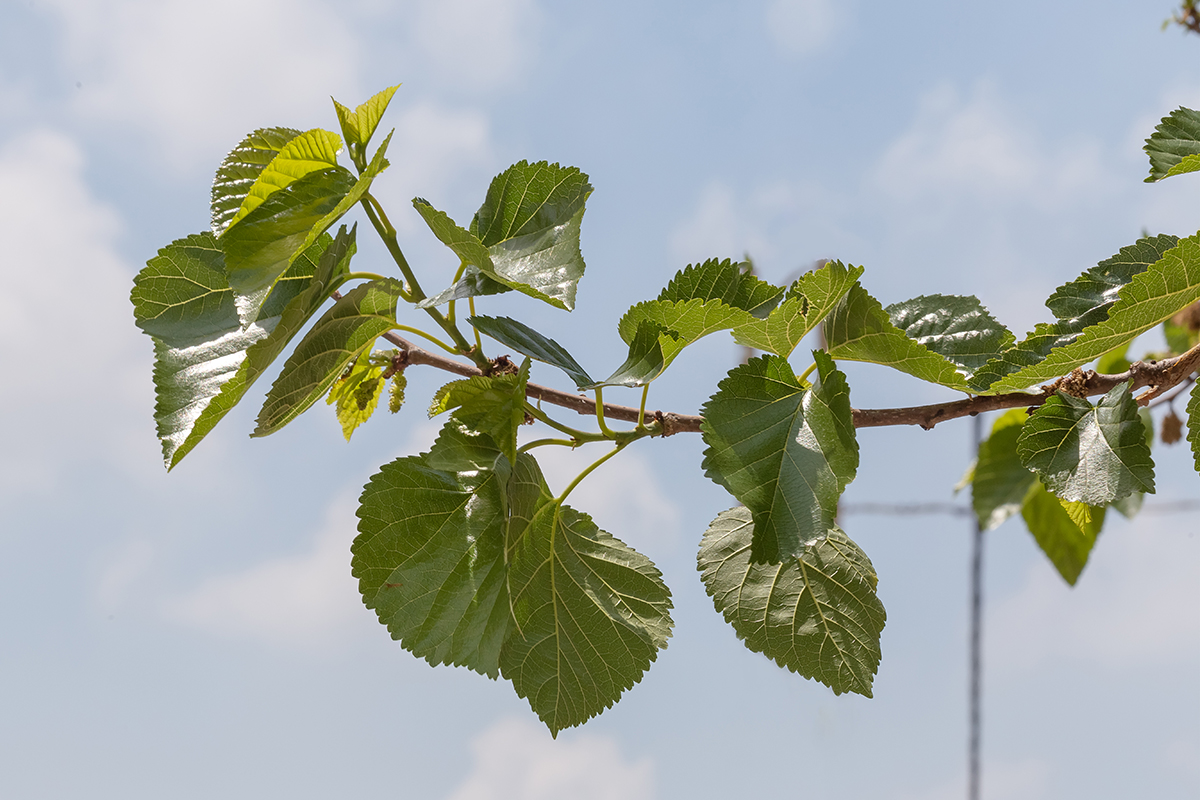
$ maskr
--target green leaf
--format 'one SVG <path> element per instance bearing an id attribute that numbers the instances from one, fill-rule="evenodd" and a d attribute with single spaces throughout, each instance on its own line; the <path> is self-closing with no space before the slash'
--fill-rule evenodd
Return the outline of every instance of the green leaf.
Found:
<path id="1" fill-rule="evenodd" d="M 750 511 L 743 506 L 720 513 L 702 538 L 697 562 L 704 585 L 715 606 L 750 650 L 764 654 L 783 667 L 829 686 L 835 693 L 854 692 L 871 698 L 873 678 L 881 661 L 880 638 L 887 616 L 876 594 L 877 576 L 866 554 L 839 529 L 833 526 L 824 539 L 797 557 L 787 558 L 776 564 L 755 564 L 751 558 L 753 520 Z"/>
<path id="2" fill-rule="evenodd" d="M 156 421 L 167 468 L 172 469 L 231 410 L 298 332 L 344 275 L 354 251 L 354 234 L 343 230 L 335 241 L 325 237 L 294 262 L 269 297 L 259 321 L 243 329 L 236 313 L 233 293 L 226 282 L 223 256 L 212 233 L 193 235 L 163 248 L 135 280 L 132 296 L 137 323 L 155 342 Z"/>
<path id="3" fill-rule="evenodd" d="M 517 431 L 525 419 L 525 390 L 529 375 L 529 359 L 525 359 L 517 373 L 492 376 L 478 376 L 446 384 L 435 395 L 429 411 L 430 418 L 451 409 L 456 409 L 454 416 L 470 429 L 488 435 L 511 462 L 516 464 Z"/>
<path id="4" fill-rule="evenodd" d="M 567 310 L 573 309 L 576 289 L 585 267 L 579 246 L 580 227 L 587 198 L 592 190 L 586 175 L 576 169 L 543 162 L 531 164 L 521 160 L 493 180 L 485 200 L 467 231 L 420 197 L 413 204 L 434 234 L 464 262 L 492 281 Z M 478 287 L 495 294 L 496 287 L 472 275 L 469 281 L 460 281 L 453 287 L 417 305 L 425 308 L 472 295 Z"/>
<path id="5" fill-rule="evenodd" d="M 755 318 L 764 319 L 778 304 L 784 293 L 783 289 L 761 280 L 749 273 L 746 264 L 739 264 L 727 259 L 723 260 L 710 259 L 698 265 L 690 265 L 676 274 L 669 284 L 659 295 L 658 300 L 678 303 L 696 299 L 707 301 L 716 300 L 745 311 Z"/>
<path id="6" fill-rule="evenodd" d="M 648 384 L 662 374 L 671 359 L 681 351 L 686 343 L 678 338 L 673 332 L 664 330 L 662 326 L 655 322 L 647 320 L 640 323 L 629 347 L 629 353 L 625 362 L 612 373 L 607 379 L 582 388 L 589 389 L 607 386 L 615 386 L 634 387 Z"/>
<path id="7" fill-rule="evenodd" d="M 838 500 L 846 485 L 854 479 L 859 461 L 846 379 L 826 353 L 814 351 L 819 379 L 809 390 L 800 384 L 785 359 L 775 356 L 758 357 L 732 370 L 703 409 L 702 435 L 707 445 L 702 465 L 707 476 L 724 487 L 749 508 L 754 520 L 753 559 L 758 562 L 800 557 L 807 549 L 824 538 L 834 526 Z"/>
<path id="8" fill-rule="evenodd" d="M 390 133 L 358 179 L 341 167 L 313 172 L 270 195 L 264 202 L 221 237 L 220 242 L 225 255 L 229 282 L 236 294 L 238 311 L 243 323 L 253 321 L 259 313 L 263 299 L 294 259 L 308 248 L 359 201 L 369 189 L 374 178 L 389 166 L 385 156 L 390 139 Z"/>
<path id="9" fill-rule="evenodd" d="M 805 336 L 819 324 L 854 286 L 863 271 L 862 267 L 846 267 L 840 262 L 830 261 L 798 278 L 788 290 L 786 299 L 765 318 L 744 324 L 734 330 L 734 338 L 738 343 L 787 357 Z"/>
<path id="10" fill-rule="evenodd" d="M 1137 405 L 1131 394 L 1130 383 L 1117 385 L 1105 395 L 1095 407 L 1086 399 L 1059 393 L 1051 397 L 1029 417 L 1018 438 L 1017 447 L 1023 466 L 1038 473 L 1050 492 L 1069 502 L 1081 502 L 1094 506 L 1103 506 L 1137 492 L 1154 493 L 1153 464 Z"/>
<path id="11" fill-rule="evenodd" d="M 342 149 L 342 141 L 336 134 L 320 129 L 314 129 L 291 138 L 279 151 L 266 167 L 261 170 L 245 196 L 240 207 L 230 220 L 227 227 L 232 229 L 272 194 L 311 173 L 337 167 L 337 153 Z"/>
<path id="12" fill-rule="evenodd" d="M 369 142 L 399 85 L 400 84 L 383 90 L 361 104 L 352 112 L 346 107 L 334 100 L 335 108 L 344 137 L 349 145 L 365 148 Z"/>
<path id="13" fill-rule="evenodd" d="M 1150 160 L 1150 174 L 1144 181 L 1153 182 L 1175 175 L 1200 170 L 1200 112 L 1181 107 L 1163 119 L 1146 141 L 1144 148 Z"/>
<path id="14" fill-rule="evenodd" d="M 1039 481 L 1035 481 L 1028 494 L 1022 509 L 1022 514 L 1029 529 L 1040 547 L 1067 583 L 1074 586 L 1086 563 L 1103 524 L 1104 508 L 1092 509 L 1090 523 L 1080 527 L 1060 501 Z"/>
<path id="15" fill-rule="evenodd" d="M 346 440 L 350 441 L 353 433 L 359 425 L 367 421 L 376 409 L 386 381 L 382 378 L 386 367 L 375 362 L 364 352 L 331 386 L 327 399 L 327 404 L 335 404 L 336 414 Z"/>
<path id="16" fill-rule="evenodd" d="M 1054 347 L 1043 360 L 1037 360 L 1037 352 L 1028 360 L 1030 364 L 988 386 L 988 394 L 1020 391 L 1068 373 L 1075 368 L 1129 342 L 1200 298 L 1200 234 L 1181 240 L 1163 253 L 1162 257 L 1118 289 L 1116 300 L 1108 310 L 1106 318 L 1085 328 L 1067 344 Z M 1138 242 L 1153 248 L 1166 237 Z M 1024 342 L 1005 356 L 1026 349 Z M 1052 329 L 1044 331 L 1045 336 L 1058 336 Z M 1038 326 L 1039 331 L 1051 326 Z M 1031 348 L 1039 352 L 1042 348 Z"/>
<path id="17" fill-rule="evenodd" d="M 834 310 L 824 320 L 824 331 L 828 352 L 836 359 L 862 361 L 889 366 L 923 380 L 967 392 L 964 377 L 953 362 L 911 338 L 893 324 L 889 315 L 878 301 L 866 292 L 859 283 L 855 283 Z"/>
<path id="18" fill-rule="evenodd" d="M 404 648 L 433 664 L 455 664 L 495 678 L 499 673 L 500 649 L 512 625 L 505 579 L 505 495 L 510 467 L 494 443 L 485 434 L 473 434 L 452 417 L 428 454 L 401 458 L 384 466 L 365 486 L 358 511 L 359 533 L 351 547 L 353 572 L 364 600 Z"/>
<path id="19" fill-rule="evenodd" d="M 554 340 L 544 336 L 523 323 L 507 317 L 472 316 L 467 319 L 479 332 L 490 337 L 521 354 L 540 362 L 559 368 L 567 374 L 580 390 L 595 384 L 594 380 L 563 347 Z"/>
<path id="20" fill-rule="evenodd" d="M 1200 473 L 1200 383 L 1196 383 L 1191 391 L 1186 409 L 1187 419 L 1187 439 L 1191 446 L 1194 455 L 1196 471 Z"/>
<path id="21" fill-rule="evenodd" d="M 1163 323 L 1163 331 L 1164 337 L 1172 353 L 1180 356 L 1200 343 L 1200 303 L 1195 303 L 1174 315 Z"/>
<path id="22" fill-rule="evenodd" d="M 1028 415 L 1025 409 L 1013 409 L 1000 416 L 993 425 L 989 438 L 980 445 L 972 483 L 972 504 L 982 530 L 993 530 L 1022 509 L 1031 486 L 1037 482 L 1037 477 L 1022 464 L 1017 449 L 1017 441 Z"/>
<path id="23" fill-rule="evenodd" d="M 633 341 L 640 325 L 644 322 L 651 322 L 672 333 L 681 346 L 671 355 L 671 359 L 686 346 L 713 332 L 734 328 L 755 319 L 748 312 L 718 300 L 693 299 L 688 301 L 669 301 L 657 300 L 640 303 L 630 308 L 621 319 L 618 325 L 619 336 L 628 344 Z"/>
<path id="24" fill-rule="evenodd" d="M 888 306 L 886 311 L 892 323 L 907 336 L 955 364 L 961 373 L 969 377 L 986 363 L 1014 344 L 1015 337 L 988 312 L 975 296 L 928 295 Z"/>
<path id="25" fill-rule="evenodd" d="M 1098 359 L 1095 370 L 1099 374 L 1114 375 L 1126 372 L 1132 365 L 1127 356 L 1129 344 L 1127 344 L 1108 352 Z"/>
<path id="26" fill-rule="evenodd" d="M 250 133 L 226 156 L 216 173 L 211 192 L 212 231 L 218 235 L 224 232 L 239 209 L 260 174 L 291 139 L 301 134 L 299 130 L 287 128 L 263 128 Z"/>
<path id="27" fill-rule="evenodd" d="M 257 420 L 257 426 L 252 436 L 264 436 L 277 431 L 316 402 L 359 354 L 369 349 L 377 337 L 394 327 L 397 303 L 402 289 L 400 282 L 390 279 L 383 279 L 357 286 L 346 294 L 317 321 L 289 358 L 269 392 Z"/>
<path id="28" fill-rule="evenodd" d="M 651 561 L 596 526 L 589 516 L 555 502 L 542 502 L 525 526 L 515 526 L 508 538 L 508 585 L 516 628 L 506 641 L 500 657 L 501 672 L 553 733 L 582 723 L 610 706 L 639 680 L 671 636 L 670 593 Z"/>

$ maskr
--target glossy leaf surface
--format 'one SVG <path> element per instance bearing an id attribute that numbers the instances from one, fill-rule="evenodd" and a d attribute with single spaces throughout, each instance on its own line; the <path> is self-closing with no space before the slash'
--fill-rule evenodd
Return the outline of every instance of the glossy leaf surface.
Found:
<path id="1" fill-rule="evenodd" d="M 892 323 L 908 337 L 953 363 L 963 375 L 969 377 L 978 369 L 1013 344 L 1014 336 L 987 311 L 975 296 L 928 295 L 915 298 L 889 306 L 885 309 Z"/>
<path id="2" fill-rule="evenodd" d="M 225 158 L 217 171 L 211 190 L 211 205 L 212 231 L 219 236 L 227 228 L 261 173 L 291 139 L 301 134 L 299 130 L 275 127 L 259 129 L 246 136 Z"/>
<path id="3" fill-rule="evenodd" d="M 734 330 L 734 338 L 738 343 L 787 357 L 805 336 L 819 325 L 855 285 L 863 271 L 862 267 L 845 267 L 841 262 L 831 261 L 797 279 L 787 291 L 786 298 L 763 319 L 745 323 Z"/>
<path id="4" fill-rule="evenodd" d="M 1200 112 L 1181 107 L 1162 119 L 1155 131 L 1147 140 L 1144 148 L 1150 160 L 1150 174 L 1145 180 L 1151 182 L 1175 175 L 1200 170 Z"/>
<path id="5" fill-rule="evenodd" d="M 507 317 L 472 316 L 467 320 L 482 333 L 523 355 L 558 368 L 564 371 L 580 389 L 594 385 L 595 381 L 562 346 L 554 340 L 544 336 L 523 323 Z"/>
<path id="6" fill-rule="evenodd" d="M 320 129 L 314 129 L 292 137 L 259 173 L 247 192 L 239 208 L 229 221 L 228 228 L 233 228 L 272 194 L 308 174 L 338 166 L 337 155 L 343 146 L 341 140 L 336 134 Z"/>
<path id="7" fill-rule="evenodd" d="M 854 692 L 871 698 L 873 679 L 881 661 L 880 638 L 887 616 L 876 594 L 877 576 L 866 554 L 837 527 L 830 528 L 825 538 L 797 557 L 786 558 L 775 564 L 753 563 L 751 554 L 754 523 L 750 511 L 743 506 L 722 512 L 709 527 L 701 542 L 697 563 L 704 586 L 719 611 L 750 650 L 762 653 L 783 667 L 829 686 L 835 693 Z"/>

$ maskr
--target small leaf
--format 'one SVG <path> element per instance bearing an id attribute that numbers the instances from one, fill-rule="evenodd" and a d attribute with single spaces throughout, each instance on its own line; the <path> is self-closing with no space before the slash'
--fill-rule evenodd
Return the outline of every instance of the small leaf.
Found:
<path id="1" fill-rule="evenodd" d="M 399 282 L 391 279 L 382 279 L 357 286 L 346 294 L 318 320 L 296 348 L 270 390 L 258 417 L 257 426 L 252 436 L 264 436 L 277 431 L 317 401 L 360 353 L 369 349 L 376 339 L 395 325 L 396 307 L 402 288 Z"/>
<path id="2" fill-rule="evenodd" d="M 800 384 L 785 359 L 775 356 L 758 357 L 732 370 L 703 409 L 702 435 L 707 446 L 702 465 L 706 475 L 729 491 L 750 509 L 755 525 L 752 557 L 756 563 L 799 557 L 833 528 L 840 494 L 857 473 L 858 452 L 845 377 L 825 353 L 814 351 L 819 378 L 810 390 Z"/>
<path id="3" fill-rule="evenodd" d="M 263 128 L 255 131 L 245 137 L 225 158 L 216 173 L 211 192 L 212 231 L 219 236 L 228 226 L 260 174 L 291 139 L 299 135 L 301 131 L 288 128 Z"/>
<path id="4" fill-rule="evenodd" d="M 382 90 L 361 104 L 352 112 L 346 107 L 333 100 L 343 135 L 349 145 L 365 148 L 369 142 L 399 85 Z"/>
<path id="5" fill-rule="evenodd" d="M 435 395 L 428 415 L 432 417 L 449 410 L 456 409 L 454 416 L 470 430 L 488 435 L 512 464 L 516 462 L 517 433 L 525 418 L 525 391 L 529 375 L 529 360 L 525 359 L 517 373 L 492 376 L 478 376 L 444 385 Z"/>
<path id="6" fill-rule="evenodd" d="M 467 318 L 469 322 L 481 333 L 527 357 L 558 368 L 565 372 L 581 390 L 596 383 L 565 349 L 554 340 L 544 336 L 523 323 L 507 317 L 474 316 Z"/>
<path id="7" fill-rule="evenodd" d="M 871 698 L 873 680 L 881 659 L 880 638 L 887 616 L 876 594 L 877 576 L 866 554 L 839 529 L 833 526 L 824 539 L 797 557 L 787 558 L 776 564 L 759 564 L 751 561 L 752 514 L 743 506 L 720 513 L 702 539 L 697 562 L 707 594 L 749 649 L 766 655 L 785 668 L 828 685 L 835 693 L 854 692 Z"/>
<path id="8" fill-rule="evenodd" d="M 359 532 L 352 546 L 352 572 L 365 602 L 403 647 L 433 665 L 454 663 L 494 678 L 499 674 L 500 649 L 512 625 L 504 568 L 505 494 L 510 469 L 507 462 L 486 435 L 469 433 L 456 419 L 449 420 L 429 453 L 397 459 L 381 468 L 364 489 L 358 510 Z"/>
<path id="9" fill-rule="evenodd" d="M 1029 529 L 1040 547 L 1067 583 L 1074 585 L 1086 564 L 1097 537 L 1103 525 L 1104 508 L 1091 509 L 1091 520 L 1081 528 L 1057 497 L 1051 494 L 1039 480 L 1034 482 L 1022 507 L 1022 514 Z M 1083 518 L 1076 509 L 1076 517 Z"/>
<path id="10" fill-rule="evenodd" d="M 671 331 L 664 330 L 663 326 L 648 320 L 640 323 L 629 347 L 629 353 L 625 362 L 605 380 L 580 388 L 590 389 L 607 386 L 616 386 L 633 387 L 646 385 L 662 374 L 671 359 L 681 351 L 685 344 Z"/>
<path id="11" fill-rule="evenodd" d="M 846 267 L 840 262 L 830 261 L 798 278 L 788 290 L 786 299 L 765 318 L 741 325 L 734 330 L 734 339 L 740 344 L 787 357 L 805 336 L 819 325 L 853 287 L 863 271 L 862 267 Z"/>
<path id="12" fill-rule="evenodd" d="M 674 338 L 681 343 L 680 352 L 683 346 L 690 344 L 711 333 L 736 327 L 754 319 L 748 312 L 717 300 L 703 300 L 699 298 L 687 301 L 667 301 L 657 300 L 640 303 L 630 308 L 621 319 L 618 325 L 619 336 L 628 344 L 632 342 L 641 323 L 651 322 L 674 334 Z"/>
<path id="13" fill-rule="evenodd" d="M 1200 170 L 1200 112 L 1181 107 L 1163 119 L 1146 141 L 1144 148 L 1150 160 L 1150 174 L 1144 181 L 1153 182 L 1175 175 Z"/>
<path id="14" fill-rule="evenodd" d="M 1190 394 L 1186 412 L 1188 419 L 1187 425 L 1188 429 L 1187 439 L 1191 446 L 1194 455 L 1196 472 L 1200 472 L 1200 381 L 1193 386 Z"/>
<path id="15" fill-rule="evenodd" d="M 1037 473 L 1050 491 L 1067 502 L 1081 502 L 1094 506 L 1104 506 L 1138 491 L 1154 493 L 1153 465 L 1137 405 L 1131 395 L 1130 382 L 1116 386 L 1105 395 L 1095 407 L 1086 399 L 1073 397 L 1060 392 L 1050 398 L 1029 417 L 1018 438 L 1017 447 L 1023 465 Z"/>
<path id="16" fill-rule="evenodd" d="M 667 287 L 660 294 L 657 300 L 678 303 L 693 300 L 711 301 L 716 300 L 743 310 L 758 319 L 764 318 L 776 307 L 783 296 L 784 290 L 761 280 L 749 273 L 745 264 L 737 264 L 728 259 L 722 260 L 711 259 L 698 265 L 690 265 L 676 274 Z"/>
<path id="17" fill-rule="evenodd" d="M 392 376 L 389 397 L 389 412 L 393 414 L 398 413 L 403 405 L 405 398 L 405 392 L 407 385 L 407 377 L 403 371 L 399 371 Z"/>
<path id="18" fill-rule="evenodd" d="M 1015 337 L 988 312 L 975 296 L 928 295 L 919 297 L 889 306 L 885 309 L 892 323 L 907 336 L 955 364 L 963 375 L 970 377 L 975 371 L 1013 345 Z"/>
<path id="19" fill-rule="evenodd" d="M 623 692 L 637 683 L 669 639 L 672 626 L 670 592 L 650 560 L 597 527 L 587 515 L 555 502 L 542 502 L 527 524 L 511 529 L 507 545 L 508 585 L 516 628 L 505 643 L 500 659 L 501 671 L 553 734 L 586 721 L 615 703 Z"/>
<path id="20" fill-rule="evenodd" d="M 1013 409 L 1000 416 L 993 425 L 989 438 L 981 443 L 972 483 L 972 504 L 982 530 L 993 530 L 1021 509 L 1031 487 L 1038 478 L 1022 464 L 1017 449 L 1017 441 L 1028 415 L 1024 409 Z"/>
<path id="21" fill-rule="evenodd" d="M 337 167 L 337 154 L 342 148 L 341 139 L 334 133 L 320 129 L 314 129 L 293 137 L 279 151 L 266 167 L 260 171 L 243 200 L 240 207 L 230 220 L 227 227 L 232 229 L 272 194 L 311 173 Z"/>
<path id="22" fill-rule="evenodd" d="M 336 380 L 330 388 L 327 403 L 335 404 L 337 417 L 342 428 L 345 439 L 349 442 L 354 431 L 374 413 L 383 390 L 385 381 L 382 377 L 386 367 L 375 363 L 363 352 L 341 377 Z"/>

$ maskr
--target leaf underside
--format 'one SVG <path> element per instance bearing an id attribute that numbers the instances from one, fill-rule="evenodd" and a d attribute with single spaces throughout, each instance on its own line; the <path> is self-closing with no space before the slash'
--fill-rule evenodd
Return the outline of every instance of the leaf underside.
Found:
<path id="1" fill-rule="evenodd" d="M 1181 107 L 1162 119 L 1155 131 L 1146 141 L 1144 148 L 1150 160 L 1150 173 L 1145 182 L 1154 182 L 1170 176 L 1200 170 L 1200 112 Z"/>

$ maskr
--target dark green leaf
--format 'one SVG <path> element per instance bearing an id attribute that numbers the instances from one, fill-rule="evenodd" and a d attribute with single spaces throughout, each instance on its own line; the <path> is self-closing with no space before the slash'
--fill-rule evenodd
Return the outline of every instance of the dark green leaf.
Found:
<path id="1" fill-rule="evenodd" d="M 346 107 L 334 100 L 335 108 L 343 134 L 348 144 L 365 148 L 369 142 L 389 104 L 392 97 L 399 87 L 400 84 L 383 90 L 361 104 L 352 112 Z"/>
<path id="2" fill-rule="evenodd" d="M 1027 416 L 1025 409 L 1013 409 L 1000 416 L 993 425 L 989 438 L 980 444 L 972 483 L 972 505 L 983 530 L 993 530 L 1014 514 L 1020 511 L 1033 484 L 1037 482 L 1037 477 L 1022 464 L 1017 451 L 1017 441 Z"/>
<path id="3" fill-rule="evenodd" d="M 820 323 L 855 285 L 863 270 L 862 266 L 846 268 L 841 262 L 830 261 L 798 278 L 788 290 L 786 299 L 765 318 L 741 325 L 734 330 L 734 338 L 738 343 L 784 356 L 789 355 L 804 337 Z"/>
<path id="4" fill-rule="evenodd" d="M 565 372 L 581 390 L 596 383 L 565 349 L 554 340 L 544 336 L 521 322 L 505 317 L 472 316 L 467 320 L 480 332 L 523 355 L 558 368 Z"/>
<path id="5" fill-rule="evenodd" d="M 1022 507 L 1022 514 L 1031 533 L 1040 547 L 1068 584 L 1074 585 L 1085 565 L 1103 524 L 1104 508 L 1091 509 L 1091 519 L 1081 528 L 1060 501 L 1046 489 L 1040 481 L 1035 481 Z"/>
<path id="6" fill-rule="evenodd" d="M 651 561 L 596 526 L 588 516 L 564 505 L 544 501 L 532 515 L 529 524 L 512 529 L 508 543 L 508 585 L 516 628 L 501 650 L 501 671 L 553 733 L 582 723 L 610 706 L 638 681 L 669 638 L 672 626 L 670 593 Z"/>
<path id="7" fill-rule="evenodd" d="M 157 400 L 155 417 L 167 467 L 171 469 L 212 430 L 278 356 L 345 273 L 354 250 L 353 235 L 342 231 L 332 244 L 327 236 L 296 260 L 269 297 L 259 321 L 242 329 L 234 307 L 234 296 L 225 279 L 223 256 L 211 232 L 192 236 L 164 247 L 136 278 L 132 298 L 138 325 L 154 338 L 156 355 L 155 380 Z"/>
<path id="8" fill-rule="evenodd" d="M 464 666 L 493 678 L 498 676 L 501 647 L 512 626 L 504 568 L 505 495 L 510 469 L 501 453 L 487 435 L 471 433 L 452 417 L 428 454 L 397 459 L 381 469 L 364 488 L 358 513 L 360 531 L 352 546 L 352 569 L 367 607 L 373 609 L 403 647 L 431 663 Z"/>
<path id="9" fill-rule="evenodd" d="M 1150 160 L 1150 173 L 1145 182 L 1154 182 L 1170 176 L 1200 170 L 1200 112 L 1181 107 L 1162 120 L 1145 144 L 1144 149 Z"/>
<path id="10" fill-rule="evenodd" d="M 212 231 L 219 236 L 226 229 L 260 174 L 289 141 L 302 132 L 288 128 L 264 128 L 253 132 L 243 139 L 225 158 L 216 173 L 211 192 Z"/>
<path id="11" fill-rule="evenodd" d="M 963 374 L 969 377 L 988 361 L 1013 345 L 1015 337 L 987 311 L 975 296 L 928 295 L 888 306 L 886 311 L 892 323 L 907 336 L 955 364 Z"/>
<path id="12" fill-rule="evenodd" d="M 1002 393 L 1021 390 L 1056 378 L 1087 362 L 1129 342 L 1200 298 L 1200 234 L 1182 240 L 1164 253 L 1162 258 L 1135 276 L 1121 288 L 1105 319 L 1084 329 L 1073 341 L 1050 352 L 1045 358 L 1008 375 L 989 386 L 988 393 Z M 1010 354 L 1023 348 L 1019 344 Z"/>
<path id="13" fill-rule="evenodd" d="M 526 359 L 516 374 L 474 377 L 446 384 L 435 394 L 430 410 L 430 417 L 455 408 L 454 416 L 470 429 L 488 435 L 511 462 L 516 463 L 517 433 L 525 418 L 525 390 L 529 375 L 529 360 Z"/>
<path id="14" fill-rule="evenodd" d="M 1153 464 L 1136 402 L 1131 396 L 1130 383 L 1114 386 L 1095 407 L 1086 399 L 1059 393 L 1050 398 L 1029 417 L 1018 439 L 1018 452 L 1025 467 L 1038 473 L 1049 490 L 1067 502 L 1080 502 L 1095 506 L 1104 506 L 1138 491 L 1154 493 Z"/>
<path id="15" fill-rule="evenodd" d="M 402 287 L 396 280 L 384 279 L 360 285 L 346 294 L 318 320 L 296 348 L 269 392 L 259 415 L 253 436 L 263 436 L 277 431 L 317 401 L 352 361 L 373 344 L 377 337 L 394 327 L 396 308 Z"/>
<path id="16" fill-rule="evenodd" d="M 726 260 L 711 259 L 698 265 L 690 265 L 679 272 L 659 295 L 658 300 L 678 303 L 693 300 L 716 300 L 745 311 L 755 318 L 764 319 L 777 305 L 784 294 L 784 290 L 759 279 L 749 273 L 745 265 Z"/>
<path id="17" fill-rule="evenodd" d="M 272 194 L 306 175 L 322 170 L 337 167 L 337 153 L 342 149 L 342 141 L 336 134 L 320 129 L 313 129 L 291 138 L 259 173 L 246 194 L 240 207 L 229 221 L 228 227 L 232 228 Z"/>
<path id="18" fill-rule="evenodd" d="M 871 698 L 873 678 L 881 661 L 880 638 L 887 615 L 876 594 L 877 576 L 866 554 L 837 527 L 831 528 L 824 539 L 800 555 L 773 565 L 751 562 L 752 515 L 744 506 L 722 512 L 703 535 L 697 564 L 708 595 L 750 650 L 767 655 L 783 667 L 831 687 L 835 693 L 854 692 Z"/>
<path id="19" fill-rule="evenodd" d="M 634 387 L 648 384 L 662 374 L 669 362 L 685 345 L 673 332 L 664 330 L 662 326 L 652 321 L 647 320 L 640 323 L 630 345 L 627 359 L 614 373 L 604 380 L 582 388 L 589 389 L 607 386 L 617 386 Z"/>
<path id="20" fill-rule="evenodd" d="M 707 476 L 723 486 L 750 509 L 755 523 L 752 557 L 756 562 L 798 558 L 833 528 L 840 493 L 854 477 L 859 463 L 846 379 L 826 354 L 815 350 L 819 379 L 810 390 L 802 387 L 785 359 L 773 355 L 754 359 L 732 370 L 703 409 L 702 434 L 707 445 L 702 466 Z"/>

